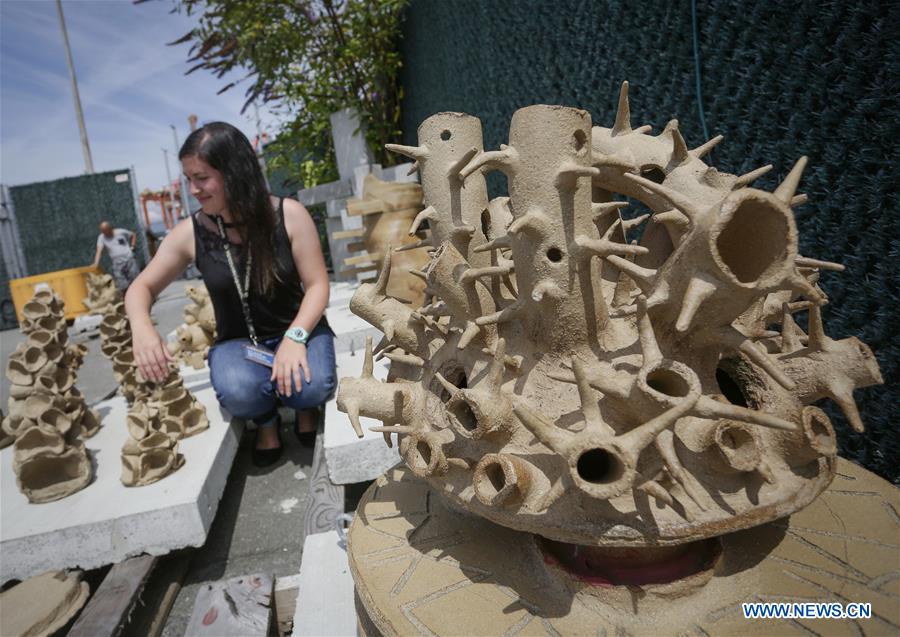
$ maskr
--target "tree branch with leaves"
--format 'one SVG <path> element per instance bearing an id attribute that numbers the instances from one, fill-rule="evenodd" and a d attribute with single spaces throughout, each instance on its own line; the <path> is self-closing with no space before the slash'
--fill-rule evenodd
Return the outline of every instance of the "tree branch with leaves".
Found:
<path id="1" fill-rule="evenodd" d="M 272 152 L 270 167 L 284 169 L 290 177 L 308 187 L 337 177 L 330 131 L 330 114 L 348 107 L 358 113 L 374 157 L 384 165 L 393 165 L 396 160 L 384 151 L 383 145 L 400 136 L 400 104 L 403 94 L 398 77 L 402 63 L 399 48 L 403 10 L 409 0 L 176 0 L 174 10 L 198 18 L 198 26 L 169 45 L 190 44 L 187 75 L 204 69 L 220 78 L 235 72 L 245 74 L 242 78 L 224 85 L 219 93 L 245 85 L 244 112 L 252 103 L 265 104 L 283 123 L 276 139 L 266 150 Z"/>

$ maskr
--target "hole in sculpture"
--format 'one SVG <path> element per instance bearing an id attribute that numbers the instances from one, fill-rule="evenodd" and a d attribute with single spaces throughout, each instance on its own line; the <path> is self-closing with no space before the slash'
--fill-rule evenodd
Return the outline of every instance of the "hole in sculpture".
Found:
<path id="1" fill-rule="evenodd" d="M 467 378 L 464 369 L 459 364 L 454 362 L 443 370 L 441 372 L 445 379 L 459 389 L 463 389 L 467 388 Z M 442 402 L 446 402 L 450 400 L 451 394 L 436 378 L 432 384 L 434 393 L 437 394 Z"/>
<path id="2" fill-rule="evenodd" d="M 560 249 L 555 247 L 547 249 L 546 255 L 549 261 L 556 263 L 561 261 L 563 257 L 562 253 Z"/>
<path id="3" fill-rule="evenodd" d="M 442 141 L 447 141 L 450 139 L 452 135 L 450 130 L 445 129 L 441 132 L 440 137 Z"/>
<path id="4" fill-rule="evenodd" d="M 640 176 L 656 183 L 661 184 L 665 179 L 666 175 L 660 166 L 653 165 L 646 165 L 641 168 Z"/>
<path id="5" fill-rule="evenodd" d="M 579 476 L 587 482 L 595 484 L 608 484 L 620 479 L 624 472 L 624 467 L 618 458 L 605 449 L 599 448 L 593 448 L 582 453 L 577 462 L 577 471 Z"/>
<path id="6" fill-rule="evenodd" d="M 426 468 L 430 465 L 432 457 L 431 446 L 425 441 L 421 440 L 417 442 L 416 449 L 424 465 L 424 468 Z"/>
<path id="7" fill-rule="evenodd" d="M 576 130 L 573 134 L 573 147 L 577 153 L 581 153 L 585 147 L 587 139 L 586 133 L 582 130 Z"/>
<path id="8" fill-rule="evenodd" d="M 677 397 L 683 397 L 687 395 L 689 391 L 689 385 L 682 376 L 673 371 L 665 369 L 657 369 L 647 374 L 647 385 L 652 389 L 668 396 Z"/>
<path id="9" fill-rule="evenodd" d="M 20 480 L 31 489 L 37 491 L 78 478 L 81 472 L 81 466 L 78 458 L 74 453 L 66 456 L 36 457 L 20 467 Z"/>
<path id="10" fill-rule="evenodd" d="M 736 450 L 746 445 L 753 444 L 753 438 L 746 430 L 741 427 L 728 427 L 722 430 L 720 437 L 721 444 L 729 449 Z"/>
<path id="11" fill-rule="evenodd" d="M 734 276 L 742 283 L 752 283 L 761 278 L 768 269 L 784 261 L 787 253 L 788 241 L 788 227 L 783 212 L 768 202 L 747 198 L 740 203 L 719 234 L 716 243 L 716 248 L 723 263 Z"/>
<path id="12" fill-rule="evenodd" d="M 502 466 L 498 463 L 489 465 L 486 469 L 485 474 L 490 482 L 491 485 L 496 492 L 500 492 L 506 485 L 506 478 Z"/>
<path id="13" fill-rule="evenodd" d="M 491 240 L 490 223 L 491 219 L 489 211 L 486 208 L 481 214 L 481 226 L 482 232 L 484 236 L 487 240 Z"/>
<path id="14" fill-rule="evenodd" d="M 822 417 L 817 414 L 813 414 L 810 419 L 809 424 L 809 434 L 810 442 L 814 444 L 817 448 L 826 449 L 834 444 L 832 438 L 830 431 L 826 422 L 822 420 Z"/>
<path id="15" fill-rule="evenodd" d="M 715 375 L 716 381 L 720 391 L 730 403 L 736 405 L 744 407 L 748 407 L 748 403 L 739 383 L 731 375 L 720 363 L 716 370 Z"/>
<path id="16" fill-rule="evenodd" d="M 472 408 L 466 400 L 460 400 L 451 406 L 450 411 L 461 427 L 467 431 L 474 431 L 478 426 L 478 420 Z"/>

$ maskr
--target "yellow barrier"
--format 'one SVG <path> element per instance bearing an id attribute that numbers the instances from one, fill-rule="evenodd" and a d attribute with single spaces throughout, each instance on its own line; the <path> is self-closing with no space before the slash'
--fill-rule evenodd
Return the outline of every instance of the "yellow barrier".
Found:
<path id="1" fill-rule="evenodd" d="M 86 281 L 88 273 L 102 274 L 100 267 L 84 266 L 16 279 L 9 281 L 10 290 L 18 322 L 22 320 L 22 310 L 25 304 L 30 300 L 39 284 L 47 284 L 65 302 L 64 310 L 66 319 L 72 319 L 89 312 L 81 301 L 88 296 Z"/>

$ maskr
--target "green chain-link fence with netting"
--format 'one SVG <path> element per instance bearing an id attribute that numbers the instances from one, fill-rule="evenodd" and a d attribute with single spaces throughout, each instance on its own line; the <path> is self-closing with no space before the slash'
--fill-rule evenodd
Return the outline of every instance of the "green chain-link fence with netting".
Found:
<path id="1" fill-rule="evenodd" d="M 139 264 L 143 264 L 146 241 L 143 229 L 136 214 L 133 174 L 127 169 L 9 187 L 9 189 L 29 276 L 88 265 L 93 261 L 100 222 L 107 219 L 114 227 L 122 227 L 138 233 L 138 244 L 135 252 Z M 4 295 L 9 296 L 9 281 L 4 267 L 0 281 Z M 109 261 L 105 251 L 100 265 L 109 272 Z"/>
<path id="2" fill-rule="evenodd" d="M 900 279 L 897 275 L 900 240 L 897 169 L 900 80 L 900 2 L 853 3 L 815 0 L 749 3 L 738 0 L 713 0 L 696 4 L 698 57 L 694 55 L 691 1 L 583 2 L 576 0 L 480 0 L 413 0 L 406 14 L 403 45 L 403 143 L 416 144 L 416 128 L 427 116 L 440 111 L 463 111 L 481 118 L 486 150 L 506 142 L 510 118 L 516 109 L 535 103 L 572 105 L 588 110 L 597 124 L 612 125 L 621 80 L 629 80 L 633 125 L 652 124 L 657 134 L 668 120 L 676 117 L 691 148 L 707 141 L 699 115 L 695 63 L 699 65 L 708 137 L 723 133 L 726 138 L 705 161 L 737 175 L 771 162 L 776 168 L 753 185 L 773 190 L 801 154 L 810 156 L 800 191 L 809 194 L 810 203 L 796 209 L 801 254 L 846 264 L 846 273 L 823 272 L 821 284 L 832 301 L 823 310 L 827 333 L 839 339 L 854 334 L 871 346 L 881 365 L 886 385 L 855 392 L 868 431 L 856 435 L 830 400 L 825 405 L 838 431 L 842 454 L 900 484 L 900 435 L 893 421 L 900 401 L 900 341 L 895 336 L 900 307 Z M 488 177 L 492 197 L 505 192 L 504 178 L 496 173 Z"/>

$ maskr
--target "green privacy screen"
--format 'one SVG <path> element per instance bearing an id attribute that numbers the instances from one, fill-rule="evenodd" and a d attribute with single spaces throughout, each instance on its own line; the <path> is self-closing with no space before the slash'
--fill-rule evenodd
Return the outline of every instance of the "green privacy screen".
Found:
<path id="1" fill-rule="evenodd" d="M 126 169 L 11 187 L 10 191 L 29 275 L 89 265 L 93 259 L 100 222 L 107 219 L 114 227 L 126 228 L 139 234 L 138 259 L 141 263 L 145 240 L 142 228 L 138 227 L 131 173 Z M 102 265 L 109 272 L 109 262 L 104 250 Z"/>
<path id="2" fill-rule="evenodd" d="M 808 155 L 810 162 L 800 187 L 811 202 L 796 209 L 801 254 L 846 264 L 846 273 L 823 272 L 822 285 L 832 302 L 824 308 L 825 329 L 834 339 L 855 335 L 872 347 L 881 365 L 886 385 L 855 392 L 868 432 L 856 435 L 829 399 L 824 405 L 838 430 L 842 454 L 900 484 L 900 434 L 895 423 L 900 402 L 900 339 L 895 338 L 900 315 L 900 214 L 897 191 L 900 54 L 895 26 L 900 23 L 900 2 L 752 2 L 717 0 L 697 3 L 697 27 L 703 103 L 709 136 L 724 133 L 725 139 L 705 161 L 727 172 L 741 174 L 771 162 L 775 168 L 754 185 L 772 191 L 800 155 Z M 427 116 L 440 111 L 463 111 L 481 118 L 486 150 L 506 142 L 510 118 L 516 109 L 535 103 L 572 105 L 588 110 L 596 123 L 612 126 L 620 82 L 628 79 L 633 125 L 652 124 L 658 134 L 669 119 L 677 118 L 690 148 L 706 142 L 698 114 L 691 6 L 689 0 L 628 2 L 559 0 L 511 1 L 413 0 L 406 14 L 403 48 L 403 144 L 416 144 L 416 128 Z M 505 178 L 495 173 L 488 178 L 492 197 L 505 192 Z"/>

